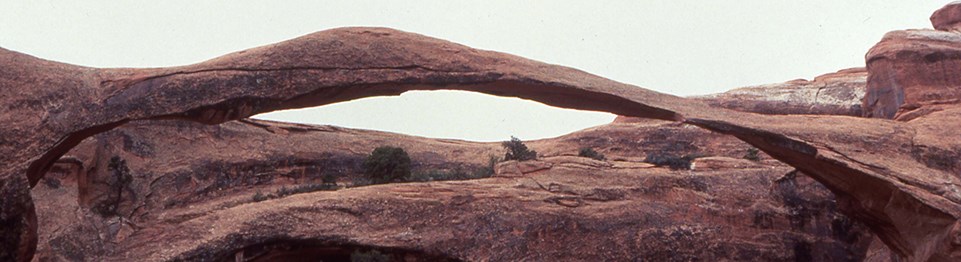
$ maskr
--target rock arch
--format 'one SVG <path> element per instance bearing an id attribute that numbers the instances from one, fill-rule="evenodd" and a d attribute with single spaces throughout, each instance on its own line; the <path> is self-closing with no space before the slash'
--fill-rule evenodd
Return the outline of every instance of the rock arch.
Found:
<path id="1" fill-rule="evenodd" d="M 819 180 L 836 194 L 843 209 L 872 228 L 893 250 L 911 259 L 947 259 L 959 248 L 950 240 L 959 237 L 961 210 L 961 181 L 949 171 L 932 168 L 912 156 L 919 147 L 954 151 L 954 144 L 914 138 L 942 134 L 921 123 L 833 116 L 769 116 L 718 109 L 693 100 L 663 94 L 606 79 L 574 69 L 542 63 L 502 53 L 478 50 L 446 41 L 384 28 L 344 28 L 319 32 L 288 41 L 242 51 L 194 65 L 147 69 L 96 69 L 56 63 L 0 49 L 0 85 L 5 89 L 0 99 L 7 108 L 0 120 L 7 124 L 0 132 L 0 192 L 5 196 L 0 208 L 0 259 L 29 261 L 35 246 L 36 220 L 28 190 L 59 157 L 85 138 L 136 119 L 182 119 L 213 124 L 275 110 L 313 106 L 371 96 L 395 95 L 412 90 L 455 89 L 528 99 L 559 107 L 610 112 L 624 116 L 652 118 L 685 123 L 738 137 Z M 955 116 L 960 110 L 948 110 L 928 117 L 932 121 Z"/>

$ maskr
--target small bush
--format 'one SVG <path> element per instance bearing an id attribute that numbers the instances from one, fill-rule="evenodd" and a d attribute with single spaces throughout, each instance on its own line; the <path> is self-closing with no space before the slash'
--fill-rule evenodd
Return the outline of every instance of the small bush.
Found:
<path id="1" fill-rule="evenodd" d="M 490 155 L 489 157 L 487 166 L 475 171 L 476 176 L 480 177 L 484 177 L 484 178 L 493 176 L 495 173 L 495 167 L 497 163 L 501 161 L 501 159 L 494 155 Z"/>
<path id="2" fill-rule="evenodd" d="M 104 217 L 116 216 L 120 216 L 120 206 L 123 199 L 123 192 L 129 187 L 133 180 L 130 169 L 128 167 L 125 160 L 118 156 L 114 156 L 109 160 L 108 169 L 113 176 L 108 177 L 105 181 L 110 188 L 110 192 L 105 193 L 103 198 L 97 202 L 92 206 L 92 210 L 96 213 Z"/>
<path id="3" fill-rule="evenodd" d="M 679 156 L 663 154 L 650 154 L 646 157 L 644 162 L 650 163 L 659 166 L 666 166 L 673 170 L 690 169 L 692 161 L 700 155 L 691 155 Z"/>
<path id="4" fill-rule="evenodd" d="M 748 149 L 746 154 L 742 157 L 745 159 L 753 161 L 760 161 L 759 150 L 756 148 L 753 147 Z"/>
<path id="5" fill-rule="evenodd" d="M 590 158 L 601 161 L 606 160 L 606 159 L 604 155 L 597 152 L 591 148 L 589 147 L 584 147 L 586 148 L 581 148 L 577 156 Z"/>
<path id="6" fill-rule="evenodd" d="M 253 202 L 259 202 L 264 201 L 270 199 L 270 197 L 266 195 L 259 191 L 255 192 L 257 193 L 252 197 Z"/>
<path id="7" fill-rule="evenodd" d="M 61 185 L 60 181 L 58 179 L 48 176 L 43 179 L 45 184 L 49 187 L 53 189 L 59 189 Z"/>
<path id="8" fill-rule="evenodd" d="M 494 166 L 501 160 L 495 156 L 491 155 L 486 166 L 481 167 L 469 172 L 461 169 L 447 170 L 429 170 L 421 172 L 413 172 L 410 177 L 407 178 L 407 181 L 414 182 L 444 181 L 453 180 L 464 180 L 485 178 L 493 176 L 494 172 Z"/>
<path id="9" fill-rule="evenodd" d="M 325 185 L 332 186 L 336 186 L 337 182 L 337 176 L 331 173 L 327 173 L 322 176 L 322 184 Z"/>
<path id="10" fill-rule="evenodd" d="M 510 141 L 506 141 L 501 144 L 509 151 L 505 154 L 504 161 L 515 160 L 522 161 L 533 160 L 537 158 L 537 154 L 536 151 L 528 149 L 528 148 L 521 140 L 517 138 L 512 136 Z"/>
<path id="11" fill-rule="evenodd" d="M 363 163 L 364 175 L 373 183 L 377 184 L 390 182 L 407 178 L 410 174 L 410 170 L 411 161 L 408 155 L 402 148 L 386 146 L 382 146 L 375 149 Z"/>
<path id="12" fill-rule="evenodd" d="M 415 182 L 443 181 L 456 180 L 463 180 L 476 179 L 490 177 L 493 173 L 486 171 L 486 167 L 469 173 L 461 170 L 454 170 L 450 171 L 440 170 L 431 170 L 424 172 L 417 172 L 411 175 L 408 181 Z"/>
<path id="13" fill-rule="evenodd" d="M 305 193 L 319 191 L 329 191 L 338 189 L 336 185 L 324 184 L 303 184 L 288 188 L 285 186 L 280 189 L 275 193 L 276 197 L 282 197 L 295 194 Z"/>

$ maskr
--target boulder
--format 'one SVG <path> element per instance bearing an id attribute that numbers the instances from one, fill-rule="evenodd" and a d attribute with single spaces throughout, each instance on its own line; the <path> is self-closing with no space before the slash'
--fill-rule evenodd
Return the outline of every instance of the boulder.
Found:
<path id="1" fill-rule="evenodd" d="M 961 1 L 954 1 L 934 12 L 930 18 L 932 24 L 936 30 L 945 31 L 952 31 L 957 32 L 961 31 Z"/>
<path id="2" fill-rule="evenodd" d="M 866 54 L 866 60 L 869 77 L 867 83 L 867 91 L 862 106 L 866 117 L 886 118 L 906 121 L 928 113 L 945 105 L 957 104 L 961 96 L 961 76 L 955 73 L 955 68 L 961 68 L 961 33 L 927 30 L 904 30 L 890 32 Z"/>

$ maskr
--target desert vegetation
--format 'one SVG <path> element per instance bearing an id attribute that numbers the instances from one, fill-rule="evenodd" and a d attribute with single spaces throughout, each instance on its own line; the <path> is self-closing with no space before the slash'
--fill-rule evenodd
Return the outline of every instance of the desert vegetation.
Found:
<path id="1" fill-rule="evenodd" d="M 585 157 L 601 161 L 606 160 L 606 157 L 602 154 L 597 152 L 592 148 L 588 147 L 584 147 L 579 150 L 578 156 L 583 157 Z"/>
<path id="2" fill-rule="evenodd" d="M 437 181 L 460 180 L 464 180 L 484 178 L 491 177 L 494 173 L 494 166 L 500 160 L 495 156 L 491 156 L 485 166 L 468 171 L 459 168 L 451 170 L 429 170 L 418 172 L 413 172 L 406 180 L 410 182 L 424 182 Z"/>
<path id="3" fill-rule="evenodd" d="M 673 170 L 677 170 L 690 169 L 692 165 L 692 161 L 697 158 L 704 156 L 700 154 L 690 154 L 681 156 L 665 153 L 651 153 L 647 155 L 644 161 L 645 162 L 653 164 L 657 166 L 664 166 L 669 168 Z"/>
<path id="4" fill-rule="evenodd" d="M 402 148 L 389 146 L 382 146 L 375 149 L 367 158 L 363 163 L 364 177 L 374 184 L 379 184 L 397 181 L 401 181 L 410 176 L 411 170 L 411 160 L 406 151 Z"/>
<path id="5" fill-rule="evenodd" d="M 114 156 L 109 160 L 108 169 L 112 175 L 106 182 L 109 185 L 110 191 L 106 192 L 104 198 L 93 206 L 91 210 L 104 217 L 119 216 L 119 206 L 123 199 L 123 193 L 133 180 L 130 169 L 128 167 L 125 160 L 118 156 Z"/>
<path id="6" fill-rule="evenodd" d="M 505 154 L 504 161 L 508 161 L 513 160 L 522 161 L 533 160 L 537 158 L 537 152 L 528 148 L 521 140 L 516 137 L 512 136 L 510 140 L 502 142 L 502 146 L 508 150 Z"/>
<path id="7" fill-rule="evenodd" d="M 752 147 L 748 149 L 747 150 L 747 151 L 743 157 L 745 159 L 753 161 L 760 161 L 759 150 L 756 148 Z"/>

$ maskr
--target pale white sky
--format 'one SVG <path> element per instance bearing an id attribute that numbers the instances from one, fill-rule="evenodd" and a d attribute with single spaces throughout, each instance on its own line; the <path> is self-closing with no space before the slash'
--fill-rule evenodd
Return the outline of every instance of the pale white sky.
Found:
<path id="1" fill-rule="evenodd" d="M 510 53 L 541 61 L 573 67 L 608 78 L 667 93 L 682 95 L 716 93 L 736 87 L 806 78 L 845 68 L 863 66 L 863 54 L 887 32 L 900 29 L 930 28 L 929 14 L 950 1 L 912 0 L 893 1 L 843 0 L 785 1 L 767 0 L 709 1 L 343 1 L 105 1 L 3 0 L 0 4 L 0 47 L 62 62 L 95 67 L 154 67 L 190 64 L 235 51 L 288 39 L 320 30 L 346 26 L 384 26 L 445 39 L 473 47 Z M 463 92 L 410 92 L 399 97 L 373 98 L 315 108 L 269 113 L 259 118 L 391 131 L 422 136 L 487 141 L 506 140 L 511 134 L 526 139 L 551 137 L 611 121 L 612 114 L 557 109 L 532 102 Z"/>

